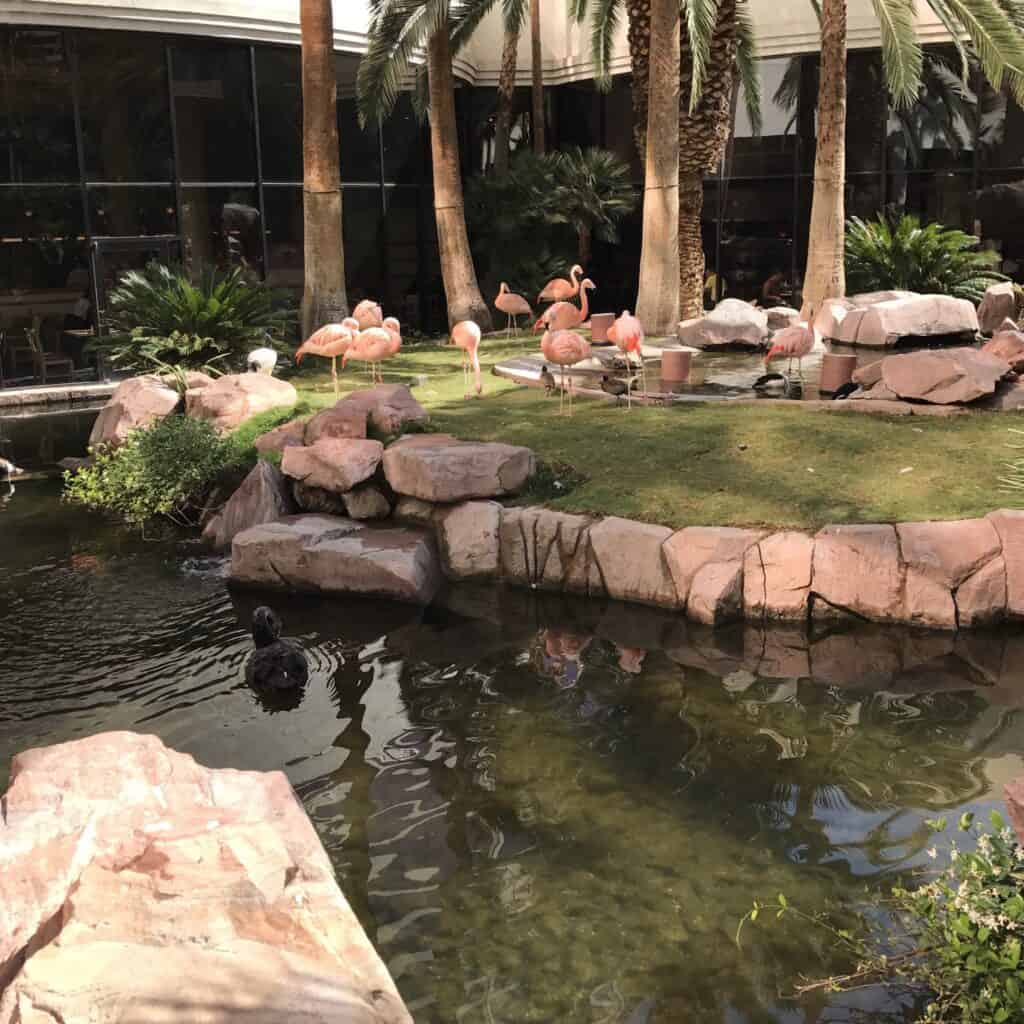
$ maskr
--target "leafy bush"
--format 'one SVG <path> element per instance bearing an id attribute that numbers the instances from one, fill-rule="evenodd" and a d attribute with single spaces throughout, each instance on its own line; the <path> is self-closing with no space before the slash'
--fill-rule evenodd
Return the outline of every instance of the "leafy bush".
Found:
<path id="1" fill-rule="evenodd" d="M 146 428 L 133 431 L 119 447 L 94 451 L 93 465 L 65 475 L 65 498 L 92 508 L 112 513 L 134 525 L 141 525 L 163 516 L 180 526 L 195 525 L 202 511 L 203 499 L 217 479 L 239 461 L 239 452 L 230 439 L 219 436 L 209 422 L 187 416 L 171 415 Z"/>
<path id="2" fill-rule="evenodd" d="M 106 324 L 110 334 L 100 342 L 112 363 L 122 368 L 149 368 L 158 363 L 177 365 L 186 369 L 230 371 L 243 368 L 246 354 L 253 348 L 274 343 L 273 332 L 281 332 L 290 314 L 272 290 L 246 279 L 240 267 L 224 273 L 214 269 L 205 270 L 195 285 L 180 271 L 155 262 L 142 271 L 128 271 L 111 294 Z"/>
<path id="3" fill-rule="evenodd" d="M 917 217 L 880 215 L 876 220 L 867 222 L 855 217 L 846 222 L 845 261 L 848 291 L 855 292 L 899 289 L 925 293 L 942 293 L 979 303 L 988 285 L 1007 279 L 993 268 L 998 260 L 998 254 L 978 250 L 978 237 L 935 223 L 922 226 Z"/>

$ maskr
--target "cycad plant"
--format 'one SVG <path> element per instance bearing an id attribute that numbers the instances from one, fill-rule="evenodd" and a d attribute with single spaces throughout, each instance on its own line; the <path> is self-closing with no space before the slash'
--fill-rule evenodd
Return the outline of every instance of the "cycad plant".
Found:
<path id="1" fill-rule="evenodd" d="M 850 290 L 857 292 L 897 289 L 926 293 L 946 294 L 976 302 L 981 302 L 987 286 L 1007 279 L 994 268 L 998 254 L 978 250 L 979 239 L 960 230 L 933 223 L 922 225 L 916 216 L 881 216 L 870 222 L 854 217 L 847 223 L 845 253 L 846 275 Z"/>
<path id="2" fill-rule="evenodd" d="M 248 350 L 268 343 L 268 334 L 282 327 L 289 314 L 276 306 L 273 292 L 261 284 L 248 281 L 239 267 L 225 273 L 212 268 L 206 269 L 195 284 L 182 271 L 154 262 L 141 271 L 128 271 L 110 294 L 108 311 L 105 320 L 106 336 L 100 342 L 112 363 L 122 368 L 151 368 L 159 362 L 194 370 L 214 366 L 222 370 L 242 369 Z"/>

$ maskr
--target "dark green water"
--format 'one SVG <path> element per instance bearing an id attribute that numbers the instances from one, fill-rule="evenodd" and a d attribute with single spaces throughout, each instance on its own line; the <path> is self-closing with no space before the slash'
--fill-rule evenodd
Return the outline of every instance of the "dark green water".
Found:
<path id="1" fill-rule="evenodd" d="M 209 765 L 287 771 L 335 864 L 340 883 L 420 1023 L 445 1024 L 724 1022 L 876 1020 L 893 1005 L 878 991 L 795 1004 L 782 998 L 798 977 L 840 968 L 825 937 L 796 924 L 759 921 L 736 948 L 735 927 L 753 899 L 783 892 L 804 907 L 854 911 L 868 888 L 925 859 L 925 817 L 994 804 L 1003 781 L 1024 771 L 1024 637 L 1004 633 L 962 640 L 876 629 L 819 636 L 739 627 L 712 633 L 650 611 L 487 590 L 457 591 L 430 611 L 381 604 L 276 600 L 289 632 L 311 655 L 311 682 L 300 704 L 288 710 L 263 707 L 242 680 L 253 597 L 226 591 L 223 562 L 182 541 L 147 542 L 59 502 L 55 483 L 21 483 L 0 510 L 0 791 L 14 751 L 110 729 L 150 731 Z"/>

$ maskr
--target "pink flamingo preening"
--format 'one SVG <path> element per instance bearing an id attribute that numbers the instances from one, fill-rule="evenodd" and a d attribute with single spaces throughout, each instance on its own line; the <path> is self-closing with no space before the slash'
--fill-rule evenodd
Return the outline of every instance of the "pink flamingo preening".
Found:
<path id="1" fill-rule="evenodd" d="M 353 311 L 352 315 L 358 323 L 360 330 L 383 326 L 383 315 L 381 307 L 376 301 L 369 299 L 364 299 L 357 304 Z"/>
<path id="2" fill-rule="evenodd" d="M 578 294 L 580 287 L 579 279 L 583 277 L 584 270 L 578 263 L 571 267 L 569 279 L 561 278 L 550 279 L 538 295 L 537 303 L 546 302 L 554 302 L 567 300 Z"/>
<path id="3" fill-rule="evenodd" d="M 331 359 L 331 370 L 335 394 L 338 395 L 338 383 L 336 362 L 337 356 L 342 355 L 344 364 L 344 354 L 353 342 L 359 330 L 358 322 L 353 317 L 347 317 L 340 324 L 336 323 L 327 324 L 315 331 L 296 351 L 295 357 L 297 366 L 307 354 Z"/>
<path id="4" fill-rule="evenodd" d="M 608 340 L 612 341 L 622 353 L 627 363 L 631 365 L 630 355 L 635 354 L 639 361 L 643 393 L 646 397 L 646 380 L 642 349 L 645 333 L 639 319 L 631 314 L 629 310 L 624 310 L 607 331 Z M 627 405 L 631 407 L 631 389 L 627 388 Z"/>
<path id="5" fill-rule="evenodd" d="M 772 360 L 778 357 L 788 358 L 787 373 L 791 372 L 793 359 L 797 360 L 798 374 L 802 384 L 802 359 L 811 353 L 820 339 L 819 333 L 815 323 L 815 310 L 812 306 L 808 313 L 808 321 L 785 328 L 773 335 L 772 344 L 764 358 L 764 364 L 767 369 Z"/>
<path id="6" fill-rule="evenodd" d="M 585 278 L 579 286 L 581 304 L 579 307 L 568 301 L 560 301 L 555 303 L 546 310 L 535 323 L 534 330 L 546 329 L 551 331 L 570 330 L 585 323 L 589 315 L 589 305 L 587 291 L 596 290 L 596 286 L 590 278 Z"/>
<path id="7" fill-rule="evenodd" d="M 517 318 L 522 315 L 532 316 L 532 308 L 524 297 L 509 290 L 506 282 L 502 281 L 500 285 L 499 292 L 494 301 L 495 308 L 507 314 L 506 336 L 512 336 L 513 322 L 518 330 Z"/>
<path id="8" fill-rule="evenodd" d="M 382 327 L 371 327 L 358 333 L 342 356 L 342 369 L 351 360 L 368 363 L 370 367 L 371 383 L 384 382 L 379 367 L 379 363 L 394 354 L 397 350 L 392 333 Z"/>
<path id="9" fill-rule="evenodd" d="M 478 397 L 482 392 L 481 371 L 478 350 L 481 339 L 481 329 L 473 320 L 466 320 L 458 323 L 451 329 L 451 342 L 462 350 L 463 356 L 462 364 L 464 376 L 465 398 L 471 397 L 469 378 L 471 367 L 475 378 L 475 392 Z"/>
<path id="10" fill-rule="evenodd" d="M 591 353 L 590 344 L 578 333 L 568 330 L 548 331 L 544 333 L 541 342 L 541 350 L 546 362 L 561 366 L 561 380 L 559 413 L 563 411 L 566 388 L 566 367 L 573 365 L 589 357 Z M 568 414 L 572 414 L 573 393 L 575 389 L 570 375 L 568 386 L 569 391 Z"/>

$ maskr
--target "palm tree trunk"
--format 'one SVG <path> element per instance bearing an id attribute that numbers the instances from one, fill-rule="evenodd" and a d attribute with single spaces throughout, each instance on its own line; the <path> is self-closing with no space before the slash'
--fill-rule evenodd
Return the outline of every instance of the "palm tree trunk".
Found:
<path id="1" fill-rule="evenodd" d="M 822 0 L 820 73 L 817 112 L 817 135 L 807 263 L 803 289 L 803 311 L 806 316 L 811 307 L 830 297 L 842 297 L 845 293 L 844 256 L 844 221 L 846 90 L 846 0 Z"/>
<path id="2" fill-rule="evenodd" d="M 679 0 L 651 0 L 649 86 L 643 214 L 643 228 L 637 314 L 650 334 L 663 335 L 675 330 L 678 318 L 680 269 L 678 224 L 679 216 L 679 104 L 680 87 Z"/>
<path id="3" fill-rule="evenodd" d="M 342 197 L 340 184 L 339 147 L 336 114 L 336 81 L 333 56 L 333 29 L 331 0 L 301 0 L 301 55 L 303 115 L 303 147 L 304 289 L 301 310 L 301 325 L 304 338 L 324 323 L 341 321 L 348 312 L 345 282 L 342 236 Z"/>
<path id="4" fill-rule="evenodd" d="M 704 311 L 703 304 L 705 261 L 701 223 L 703 200 L 703 170 L 688 170 L 680 172 L 679 194 L 678 237 L 680 271 L 679 314 L 681 320 L 701 317 Z"/>
<path id="5" fill-rule="evenodd" d="M 593 230 L 591 224 L 582 225 L 577 229 L 578 241 L 578 248 L 577 261 L 581 266 L 585 267 L 589 266 L 592 253 L 592 248 Z"/>
<path id="6" fill-rule="evenodd" d="M 541 35 L 540 0 L 530 0 L 531 54 L 532 94 L 532 122 L 533 150 L 538 155 L 542 155 L 546 152 L 542 57 L 541 48 Z"/>
<path id="7" fill-rule="evenodd" d="M 631 61 L 631 95 L 633 111 L 633 131 L 635 146 L 642 163 L 646 157 L 646 138 L 649 85 L 650 28 L 651 0 L 627 0 L 627 38 Z"/>
<path id="8" fill-rule="evenodd" d="M 466 319 L 474 320 L 484 332 L 492 330 L 490 313 L 482 298 L 476 278 L 466 227 L 461 179 L 449 33 L 446 21 L 430 35 L 427 51 L 430 132 L 434 186 L 434 200 L 441 268 L 447 303 L 449 326 Z"/>
<path id="9" fill-rule="evenodd" d="M 510 134 L 514 110 L 517 55 L 519 36 L 518 29 L 511 29 L 506 22 L 501 65 L 497 89 L 498 94 L 495 139 L 494 169 L 496 174 L 501 175 L 507 173 L 509 165 Z"/>

